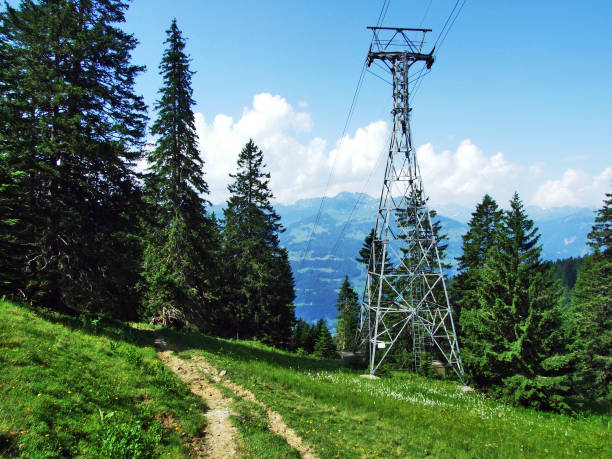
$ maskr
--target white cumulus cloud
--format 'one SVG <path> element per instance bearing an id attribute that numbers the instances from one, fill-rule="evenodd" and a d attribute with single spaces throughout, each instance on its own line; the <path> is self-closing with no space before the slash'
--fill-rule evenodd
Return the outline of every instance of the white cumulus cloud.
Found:
<path id="1" fill-rule="evenodd" d="M 437 154 L 431 142 L 417 149 L 417 156 L 420 166 L 425 189 L 434 204 L 456 203 L 471 207 L 476 202 L 480 200 L 485 193 L 489 193 L 500 202 L 508 199 L 516 188 L 517 181 L 520 179 L 523 168 L 507 161 L 501 152 L 488 157 L 474 144 L 468 139 L 462 141 L 454 153 L 447 150 Z"/>
<path id="2" fill-rule="evenodd" d="M 330 170 L 334 167 L 334 179 L 327 192 L 329 196 L 341 191 L 355 191 L 362 186 L 365 175 L 371 171 L 387 140 L 388 128 L 384 121 L 374 122 L 365 127 L 357 129 L 353 137 L 349 135 L 338 141 L 330 151 L 327 141 L 319 137 L 314 137 L 305 142 L 298 139 L 298 135 L 310 132 L 313 125 L 310 115 L 303 111 L 297 111 L 281 96 L 262 93 L 254 96 L 252 106 L 244 109 L 241 118 L 237 120 L 222 114 L 217 115 L 209 123 L 202 114 L 196 114 L 196 126 L 202 156 L 205 162 L 206 177 L 211 193 L 209 200 L 220 203 L 228 198 L 227 186 L 231 180 L 229 174 L 235 172 L 238 154 L 250 138 L 263 150 L 267 169 L 271 174 L 270 186 L 279 202 L 290 203 L 301 198 L 320 196 L 325 189 Z"/>
<path id="3" fill-rule="evenodd" d="M 298 102 L 295 108 L 283 96 L 261 93 L 254 96 L 251 106 L 245 107 L 239 120 L 221 113 L 208 120 L 201 114 L 196 114 L 196 126 L 199 137 L 201 154 L 205 162 L 205 171 L 211 194 L 208 198 L 217 204 L 228 198 L 227 187 L 231 180 L 229 174 L 235 172 L 238 154 L 250 138 L 263 150 L 267 169 L 271 174 L 270 186 L 277 200 L 283 203 L 291 203 L 301 198 L 320 197 L 325 190 L 329 197 L 343 191 L 365 192 L 373 196 L 379 196 L 389 140 L 390 125 L 383 121 L 374 121 L 346 135 L 342 139 L 329 141 L 312 135 L 313 121 L 306 110 L 307 103 Z M 422 174 L 424 187 L 433 207 L 453 203 L 472 208 L 486 192 L 493 196 L 501 206 L 505 206 L 515 190 L 525 202 L 545 208 L 568 205 L 579 206 L 599 206 L 612 180 L 612 166 L 597 175 L 591 175 L 580 169 L 567 169 L 561 178 L 552 176 L 546 163 L 519 164 L 510 160 L 501 152 L 490 154 L 483 152 L 472 140 L 467 139 L 460 142 L 455 151 L 437 151 L 432 143 L 427 143 L 417 149 L 417 156 Z M 331 182 L 326 186 L 331 169 L 333 173 Z"/>
<path id="4" fill-rule="evenodd" d="M 565 171 L 561 179 L 555 180 L 548 180 L 539 187 L 534 194 L 531 200 L 532 204 L 544 208 L 548 208 L 564 206 L 587 206 L 598 205 L 603 198 L 605 193 L 609 192 L 612 179 L 612 167 L 607 167 L 604 171 L 597 175 L 591 175 L 582 170 L 570 168 Z"/>

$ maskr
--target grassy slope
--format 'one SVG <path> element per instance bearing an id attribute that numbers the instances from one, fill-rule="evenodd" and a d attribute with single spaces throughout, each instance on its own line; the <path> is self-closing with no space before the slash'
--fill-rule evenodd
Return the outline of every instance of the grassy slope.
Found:
<path id="1" fill-rule="evenodd" d="M 253 343 L 209 338 L 201 335 L 164 331 L 168 340 L 182 350 L 181 355 L 201 354 L 220 368 L 228 370 L 230 378 L 252 390 L 261 400 L 282 414 L 285 420 L 322 457 L 477 457 L 552 456 L 612 457 L 610 415 L 575 418 L 510 407 L 474 394 L 462 394 L 452 382 L 430 380 L 407 374 L 374 381 L 362 380 L 353 372 L 341 368 L 339 362 L 300 357 Z M 122 326 L 83 324 L 74 319 L 31 311 L 0 301 L 0 456 L 22 455 L 26 457 L 79 456 L 120 457 L 119 452 L 139 452 L 162 456 L 182 457 L 188 453 L 187 443 L 203 428 L 205 406 L 175 376 L 161 365 L 151 347 L 153 332 Z M 296 452 L 267 429 L 267 420 L 260 407 L 234 396 L 235 421 L 242 439 L 241 455 L 247 457 L 297 457 Z"/>
<path id="2" fill-rule="evenodd" d="M 202 414 L 206 408 L 200 398 L 192 395 L 187 387 L 163 366 L 150 346 L 153 340 L 152 332 L 118 325 L 114 326 L 90 323 L 85 326 L 77 320 L 43 312 L 36 313 L 3 301 L 0 305 L 0 456 L 48 457 L 67 456 L 81 456 L 120 457 L 122 453 L 180 457 L 188 454 L 187 443 L 206 425 Z"/>
<path id="3" fill-rule="evenodd" d="M 338 362 L 299 357 L 254 343 L 209 338 L 201 335 L 165 331 L 168 341 L 181 349 L 181 356 L 186 358 L 193 354 L 201 354 L 220 369 L 226 369 L 230 378 L 252 390 L 258 398 L 281 413 L 287 423 L 309 444 L 313 446 L 321 457 L 517 457 L 521 456 L 536 457 L 612 457 L 612 434 L 610 416 L 596 416 L 578 418 L 512 407 L 486 398 L 478 394 L 463 394 L 455 383 L 428 379 L 410 374 L 404 374 L 375 381 L 362 380 L 355 373 L 341 368 Z"/>

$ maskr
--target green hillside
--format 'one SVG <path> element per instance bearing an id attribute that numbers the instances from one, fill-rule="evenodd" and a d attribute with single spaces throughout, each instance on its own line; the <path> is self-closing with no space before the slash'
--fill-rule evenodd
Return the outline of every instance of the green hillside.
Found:
<path id="1" fill-rule="evenodd" d="M 188 441 L 204 428 L 204 419 L 201 414 L 206 408 L 201 399 L 190 393 L 188 387 L 162 365 L 152 347 L 152 331 L 135 329 L 122 325 L 103 325 L 94 320 L 87 323 L 51 313 L 35 313 L 2 300 L 0 304 L 0 456 L 47 457 L 111 457 L 170 456 L 177 457 L 186 456 Z"/>
<path id="2" fill-rule="evenodd" d="M 0 451 L 2 456 L 45 457 L 67 456 L 106 457 L 189 456 L 189 445 L 204 427 L 205 404 L 159 362 L 151 345 L 157 333 L 162 333 L 168 344 L 182 359 L 203 358 L 219 370 L 225 370 L 230 381 L 252 391 L 260 402 L 280 413 L 285 423 L 320 457 L 612 457 L 612 434 L 609 415 L 573 417 L 512 407 L 476 394 L 464 394 L 455 381 L 429 379 L 407 373 L 398 373 L 373 381 L 361 379 L 356 371 L 343 368 L 339 361 L 301 357 L 253 342 L 217 339 L 198 334 L 165 330 L 157 331 L 83 321 L 26 309 L 3 301 L 0 305 Z M 238 431 L 241 457 L 295 457 L 297 453 L 269 430 L 262 409 L 217 381 L 218 388 L 233 399 L 233 421 Z"/>
<path id="3" fill-rule="evenodd" d="M 461 391 L 457 382 L 431 379 L 409 373 L 398 373 L 373 381 L 359 378 L 359 372 L 343 369 L 338 362 L 299 357 L 252 342 L 220 340 L 197 334 L 189 334 L 167 331 L 166 338 L 179 350 L 182 357 L 201 356 L 220 369 L 226 370 L 231 379 L 249 389 L 262 401 L 277 410 L 289 425 L 322 457 L 520 457 L 612 457 L 612 428 L 610 416 L 573 417 L 510 406 L 487 398 L 480 394 L 466 394 Z"/>

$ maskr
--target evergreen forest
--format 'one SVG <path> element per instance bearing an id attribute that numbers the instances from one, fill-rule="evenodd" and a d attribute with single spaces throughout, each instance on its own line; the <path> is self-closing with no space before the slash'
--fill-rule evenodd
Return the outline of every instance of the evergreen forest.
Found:
<path id="1" fill-rule="evenodd" d="M 123 21 L 127 4 L 118 0 L 68 1 L 23 1 L 19 8 L 7 7 L 1 18 L 0 204 L 2 211 L 0 290 L 6 296 L 72 314 L 128 320 L 158 318 L 164 324 L 173 323 L 224 336 L 256 339 L 287 348 L 295 318 L 293 306 L 294 284 L 286 250 L 279 246 L 278 234 L 284 230 L 271 204 L 273 199 L 262 151 L 250 140 L 239 155 L 227 209 L 222 217 L 209 213 L 208 187 L 194 123 L 192 77 L 185 39 L 175 20 L 168 28 L 159 70 L 163 82 L 153 111 L 150 133 L 155 145 L 145 149 L 149 111 L 134 90 L 135 79 L 144 69 L 130 62 L 137 41 L 116 26 Z M 146 161 L 147 166 L 143 173 L 136 172 L 137 161 Z"/>

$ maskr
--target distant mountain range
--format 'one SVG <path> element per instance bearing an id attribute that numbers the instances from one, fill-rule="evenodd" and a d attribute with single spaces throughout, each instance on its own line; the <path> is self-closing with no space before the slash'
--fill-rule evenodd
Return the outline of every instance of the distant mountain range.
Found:
<path id="1" fill-rule="evenodd" d="M 321 203 L 321 198 L 303 199 L 289 205 L 277 204 L 276 208 L 281 217 L 286 230 L 281 236 L 281 244 L 288 249 L 296 283 L 296 315 L 310 322 L 323 317 L 332 325 L 337 314 L 335 303 L 338 290 L 345 275 L 348 275 L 354 288 L 361 292 L 365 279 L 364 267 L 355 261 L 366 235 L 375 224 L 378 200 L 368 195 L 344 192 L 325 200 L 323 210 L 307 254 L 303 259 L 309 236 Z M 584 255 L 587 251 L 586 237 L 594 222 L 594 209 L 567 207 L 545 210 L 535 207 L 526 207 L 527 213 L 535 222 L 540 231 L 544 259 L 553 260 Z M 454 265 L 461 252 L 462 235 L 467 231 L 467 225 L 473 210 L 452 204 L 435 208 L 444 231 L 448 236 L 447 261 Z M 213 206 L 213 210 L 222 217 L 222 206 Z"/>

